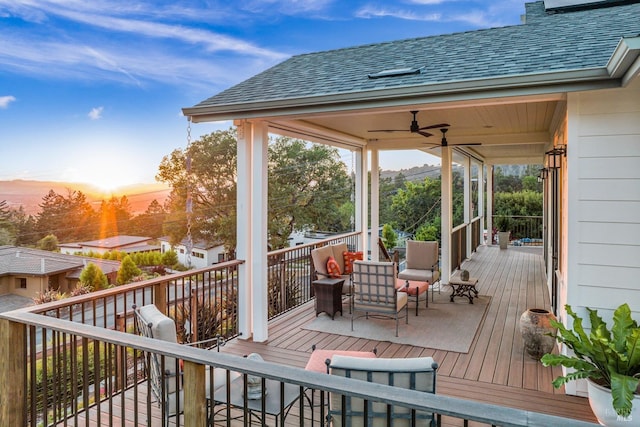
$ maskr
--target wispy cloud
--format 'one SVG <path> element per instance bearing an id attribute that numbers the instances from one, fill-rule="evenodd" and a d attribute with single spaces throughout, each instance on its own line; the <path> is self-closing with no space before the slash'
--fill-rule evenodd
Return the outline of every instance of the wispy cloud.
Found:
<path id="1" fill-rule="evenodd" d="M 383 7 L 371 6 L 366 6 L 356 11 L 356 17 L 365 19 L 374 18 L 389 17 L 407 20 L 420 21 L 439 21 L 442 19 L 442 15 L 438 13 L 419 13 L 412 10 L 400 9 L 392 9 Z"/>
<path id="2" fill-rule="evenodd" d="M 166 83 L 181 81 L 191 86 L 211 85 L 212 79 L 225 85 L 232 81 L 256 73 L 290 55 L 259 46 L 249 41 L 204 28 L 199 24 L 204 17 L 216 14 L 217 10 L 170 6 L 164 8 L 153 2 L 113 2 L 108 0 L 89 2 L 78 0 L 0 0 L 0 18 L 18 17 L 29 24 L 22 26 L 0 26 L 0 61 L 4 67 L 21 73 L 65 79 L 106 79 L 142 85 L 151 80 Z M 221 69 L 218 55 L 225 55 L 226 69 Z M 242 70 L 242 73 L 229 73 L 229 69 Z"/>
<path id="3" fill-rule="evenodd" d="M 502 2 L 488 2 L 472 0 L 468 1 L 458 0 L 409 0 L 405 2 L 413 6 L 406 8 L 367 4 L 356 11 L 356 18 L 369 19 L 389 17 L 404 20 L 449 23 L 460 23 L 469 25 L 476 28 L 492 27 L 505 25 L 503 17 L 507 12 L 511 13 L 516 8 L 522 8 L 521 0 L 506 0 Z M 452 3 L 456 3 L 456 7 L 450 7 Z"/>
<path id="4" fill-rule="evenodd" d="M 88 113 L 88 117 L 92 120 L 98 120 L 102 118 L 102 114 L 104 109 L 103 105 L 99 107 L 96 107 L 92 108 L 90 112 Z"/>
<path id="5" fill-rule="evenodd" d="M 0 108 L 4 109 L 8 108 L 9 104 L 17 100 L 16 99 L 14 96 L 9 96 L 11 95 L 7 96 L 0 96 Z"/>

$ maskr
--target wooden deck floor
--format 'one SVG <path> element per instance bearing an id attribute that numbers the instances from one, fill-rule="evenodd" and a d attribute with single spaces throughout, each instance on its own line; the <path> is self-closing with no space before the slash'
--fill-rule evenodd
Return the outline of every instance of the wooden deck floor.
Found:
<path id="1" fill-rule="evenodd" d="M 489 246 L 480 248 L 462 267 L 470 271 L 472 277 L 479 277 L 478 288 L 481 294 L 493 297 L 485 317 L 468 354 L 443 351 L 408 345 L 402 345 L 305 330 L 300 328 L 316 316 L 311 302 L 271 322 L 269 326 L 269 341 L 264 343 L 256 343 L 249 340 L 233 340 L 222 351 L 241 355 L 257 352 L 267 361 L 299 367 L 304 367 L 311 352 L 312 343 L 326 349 L 363 350 L 377 348 L 379 357 L 405 357 L 432 356 L 440 365 L 438 373 L 438 393 L 456 397 L 587 421 L 596 422 L 586 398 L 565 395 L 563 390 L 554 390 L 550 383 L 560 372 L 559 368 L 547 368 L 525 355 L 518 325 L 520 316 L 528 307 L 549 308 L 550 304 L 546 285 L 541 247 L 511 247 L 507 250 Z M 441 292 L 451 292 L 446 285 Z"/>

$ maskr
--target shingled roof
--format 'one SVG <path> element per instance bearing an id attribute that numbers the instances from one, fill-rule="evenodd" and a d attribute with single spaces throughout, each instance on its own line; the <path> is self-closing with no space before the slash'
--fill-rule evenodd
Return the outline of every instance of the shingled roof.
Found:
<path id="1" fill-rule="evenodd" d="M 621 38 L 640 36 L 640 3 L 558 13 L 546 13 L 543 1 L 526 4 L 526 23 L 519 25 L 395 41 L 321 52 L 297 55 L 184 111 L 186 115 L 194 114 L 200 109 L 223 111 L 231 105 L 237 110 L 244 106 L 263 106 L 275 102 L 296 105 L 312 102 L 315 98 L 338 96 L 357 98 L 381 95 L 384 90 L 402 88 L 424 88 L 456 82 L 485 81 L 489 84 L 497 79 L 530 76 L 542 76 L 535 81 L 539 84 L 557 73 L 587 71 L 601 68 L 606 66 Z M 420 69 L 418 73 L 382 78 L 369 78 L 370 74 L 388 70 L 406 68 Z M 591 73 L 584 78 L 595 78 Z"/>

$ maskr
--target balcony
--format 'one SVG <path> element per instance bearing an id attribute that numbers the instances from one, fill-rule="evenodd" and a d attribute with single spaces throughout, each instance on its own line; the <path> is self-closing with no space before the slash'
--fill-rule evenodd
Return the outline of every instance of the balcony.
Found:
<path id="1" fill-rule="evenodd" d="M 164 364 L 174 356 L 184 361 L 184 413 L 170 418 L 169 425 L 247 425 L 252 421 L 274 426 L 274 418 L 261 411 L 249 411 L 245 405 L 221 405 L 211 422 L 203 382 L 191 378 L 202 378 L 205 366 L 218 367 L 248 375 L 294 385 L 300 394 L 286 417 L 277 418 L 280 425 L 325 425 L 324 407 L 307 401 L 311 389 L 338 392 L 398 405 L 437 412 L 443 426 L 482 425 L 536 426 L 541 425 L 586 426 L 596 421 L 585 398 L 567 396 L 550 385 L 560 371 L 545 367 L 525 355 L 516 322 L 527 307 L 550 307 L 540 247 L 514 247 L 506 251 L 483 245 L 463 264 L 479 281 L 480 294 L 491 296 L 491 302 L 467 354 L 304 330 L 300 327 L 316 317 L 309 283 L 312 273 L 309 253 L 315 244 L 269 253 L 269 341 L 261 344 L 238 336 L 235 286 L 242 260 L 123 286 L 92 294 L 0 315 L 1 386 L 0 425 L 162 425 L 162 413 L 151 393 L 144 366 L 145 353 L 160 354 Z M 389 387 L 374 388 L 365 383 L 304 371 L 313 344 L 326 349 L 359 350 L 377 348 L 379 357 L 406 357 L 431 356 L 440 364 L 436 396 Z M 223 335 L 230 340 L 218 351 L 148 340 L 135 334 L 131 306 L 152 303 L 177 320 L 179 340 L 195 341 L 206 335 Z M 263 363 L 240 357 L 255 352 L 265 358 Z M 350 243 L 356 234 L 339 237 Z"/>

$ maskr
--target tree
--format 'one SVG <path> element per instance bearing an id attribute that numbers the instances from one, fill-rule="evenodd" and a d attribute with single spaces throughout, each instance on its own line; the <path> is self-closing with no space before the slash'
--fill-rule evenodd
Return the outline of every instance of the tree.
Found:
<path id="1" fill-rule="evenodd" d="M 38 243 L 38 247 L 43 250 L 52 251 L 56 251 L 58 248 L 59 241 L 55 235 L 50 234 L 41 239 Z"/>
<path id="2" fill-rule="evenodd" d="M 45 236 L 51 234 L 55 234 L 61 242 L 70 242 L 94 239 L 97 231 L 96 226 L 97 222 L 95 212 L 82 192 L 68 190 L 67 197 L 56 193 L 51 189 L 48 194 L 43 197 L 43 202 L 39 205 L 41 210 L 37 217 L 36 229 L 41 236 Z"/>
<path id="3" fill-rule="evenodd" d="M 393 228 L 390 224 L 384 224 L 382 231 L 382 239 L 385 247 L 391 250 L 397 246 L 397 235 Z"/>
<path id="4" fill-rule="evenodd" d="M 415 234 L 420 226 L 424 224 L 437 224 L 439 227 L 441 187 L 440 180 L 426 177 L 423 182 L 406 182 L 404 188 L 399 190 L 393 198 L 391 209 L 394 219 L 393 224 L 395 229 L 403 230 L 409 233 Z"/>
<path id="5" fill-rule="evenodd" d="M 268 216 L 269 242 L 272 248 L 279 248 L 288 244 L 288 238 L 293 230 L 311 229 L 340 232 L 350 230 L 353 207 L 350 199 L 352 184 L 336 149 L 289 138 L 281 137 L 269 142 L 269 185 Z M 193 239 L 201 239 L 208 242 L 223 241 L 226 249 L 231 252 L 235 251 L 236 217 L 236 153 L 237 145 L 235 129 L 211 133 L 194 142 L 184 150 L 175 150 L 161 162 L 157 179 L 171 185 L 172 191 L 166 206 L 167 214 L 163 229 L 175 246 L 187 235 L 186 199 L 189 192 L 192 200 L 191 231 Z M 190 174 L 186 169 L 186 159 L 191 159 Z"/>
<path id="6" fill-rule="evenodd" d="M 345 164 L 340 161 L 339 154 L 335 148 L 317 144 L 310 144 L 301 140 L 284 137 L 279 137 L 269 146 L 269 229 L 270 243 L 273 249 L 288 246 L 288 239 L 292 232 L 299 230 L 312 229 L 324 231 L 341 232 L 350 231 L 353 206 L 350 199 L 352 183 L 348 176 Z"/>
<path id="7" fill-rule="evenodd" d="M 187 234 L 187 221 L 186 208 L 187 194 L 191 193 L 192 205 L 192 232 L 193 236 L 210 242 L 218 238 L 224 241 L 227 248 L 235 248 L 236 170 L 236 156 L 237 144 L 235 130 L 231 129 L 223 131 L 216 131 L 193 142 L 184 150 L 177 149 L 162 159 L 156 179 L 171 185 L 172 191 L 167 201 L 167 216 L 164 229 L 173 245 L 178 244 Z M 190 159 L 190 173 L 186 167 L 187 159 Z"/>
<path id="8" fill-rule="evenodd" d="M 155 199 L 148 205 L 148 206 L 145 212 L 132 218 L 130 222 L 130 232 L 135 235 L 148 236 L 155 238 L 160 238 L 163 234 L 163 226 L 166 216 L 166 212 L 163 206 Z"/>
<path id="9" fill-rule="evenodd" d="M 120 285 L 128 283 L 134 278 L 138 276 L 143 272 L 138 268 L 129 255 L 126 255 L 122 261 L 119 269 L 117 275 L 117 284 Z"/>
<path id="10" fill-rule="evenodd" d="M 84 287 L 88 288 L 92 291 L 103 289 L 106 289 L 108 286 L 108 279 L 99 267 L 93 262 L 89 262 L 82 270 L 79 278 L 80 282 Z"/>
<path id="11" fill-rule="evenodd" d="M 176 252 L 172 250 L 170 250 L 162 254 L 162 264 L 166 266 L 172 267 L 178 263 L 178 256 Z"/>
<path id="12" fill-rule="evenodd" d="M 127 234 L 129 231 L 129 222 L 131 218 L 131 208 L 127 197 L 123 195 L 120 199 L 114 196 L 107 201 L 102 201 L 98 214 L 100 218 L 99 225 L 99 235 L 107 237 L 122 234 Z"/>

